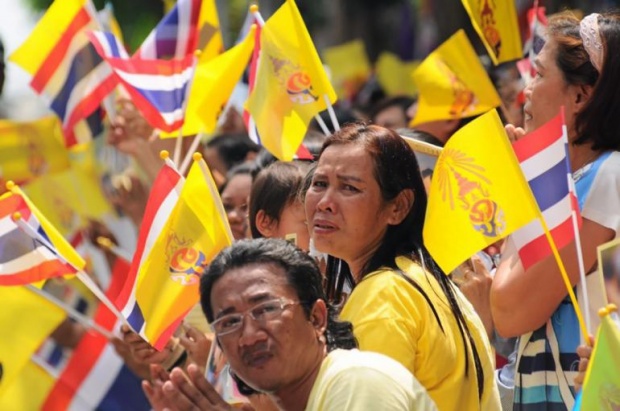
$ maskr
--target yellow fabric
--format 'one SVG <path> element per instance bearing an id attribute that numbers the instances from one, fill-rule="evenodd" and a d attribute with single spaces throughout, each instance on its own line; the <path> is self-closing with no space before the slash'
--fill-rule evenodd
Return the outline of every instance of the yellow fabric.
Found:
<path id="1" fill-rule="evenodd" d="M 425 390 L 410 372 L 397 362 L 380 354 L 355 350 L 333 350 L 323 361 L 309 397 L 305 411 L 368 410 L 378 411 L 407 410 L 412 411 L 433 410 L 437 409 Z"/>
<path id="2" fill-rule="evenodd" d="M 193 163 L 182 189 L 179 199 L 163 229 L 157 239 L 149 255 L 139 269 L 136 293 L 136 300 L 139 304 L 146 322 L 144 336 L 150 343 L 155 343 L 166 329 L 177 319 L 185 315 L 199 300 L 199 277 L 218 252 L 232 243 L 232 236 L 216 186 L 202 159 Z M 200 163 L 208 173 L 203 173 Z"/>
<path id="3" fill-rule="evenodd" d="M 223 42 L 215 0 L 202 0 L 198 26 L 199 33 L 198 48 L 201 52 L 196 70 L 194 82 L 200 82 L 199 77 L 202 70 L 200 66 L 217 57 L 224 49 Z M 188 99 L 182 131 L 183 136 L 188 136 L 195 135 L 202 131 L 209 133 L 214 132 L 214 127 L 210 130 L 203 130 L 203 122 L 200 117 L 199 106 L 202 102 L 204 97 L 209 95 L 202 86 L 197 86 L 193 84 Z M 179 130 L 169 133 L 163 131 L 160 135 L 161 138 L 178 138 Z M 245 70 L 247 63 L 247 59 L 242 63 L 243 67 L 234 68 L 241 71 Z M 219 99 L 221 95 L 226 94 L 226 100 L 230 95 L 232 91 L 228 93 L 223 92 L 215 97 Z M 221 110 L 221 106 L 213 104 L 217 115 Z M 214 75 L 210 75 L 207 71 L 207 77 L 212 80 Z M 209 70 L 218 70 L 214 66 L 210 66 Z M 221 75 L 219 72 L 215 75 Z"/>
<path id="4" fill-rule="evenodd" d="M 358 39 L 336 46 L 324 49 L 323 54 L 326 63 L 331 73 L 332 82 L 336 88 L 337 94 L 340 98 L 351 99 L 359 90 L 371 75 L 371 64 L 366 52 L 363 41 Z"/>
<path id="5" fill-rule="evenodd" d="M 464 31 L 459 30 L 428 56 L 418 67 L 413 74 L 413 78 L 419 90 L 418 110 L 410 126 L 437 120 L 465 118 L 483 113 L 500 105 L 501 101 L 497 92 L 479 60 Z"/>
<path id="6" fill-rule="evenodd" d="M 514 1 L 481 0 L 461 0 L 468 13 L 472 23 L 479 35 L 495 65 L 509 61 L 521 59 L 523 56 L 519 25 L 516 10 L 516 6 Z"/>
<path id="7" fill-rule="evenodd" d="M 404 62 L 395 54 L 388 52 L 382 52 L 379 56 L 375 66 L 377 80 L 381 86 L 389 96 L 405 95 L 412 96 L 416 96 L 418 92 L 416 85 L 411 76 L 420 63 L 420 61 Z"/>
<path id="8" fill-rule="evenodd" d="M 59 119 L 55 116 L 48 116 L 32 122 L 15 122 L 7 120 L 0 120 L 0 176 L 5 180 L 11 180 L 22 183 L 44 174 L 62 171 L 69 167 L 69 153 L 65 147 Z"/>
<path id="9" fill-rule="evenodd" d="M 327 108 L 324 95 L 328 96 L 329 101 L 333 104 L 336 99 L 336 95 L 327 77 L 317 53 L 294 1 L 287 0 L 272 16 L 265 24 L 261 32 L 261 52 L 255 87 L 248 99 L 247 106 L 254 120 L 260 136 L 262 145 L 282 162 L 292 160 L 306 132 L 308 124 L 315 115 Z"/>
<path id="10" fill-rule="evenodd" d="M 41 410 L 43 405 L 56 380 L 46 371 L 38 365 L 29 360 L 19 374 L 7 387 L 5 391 L 0 396 L 0 409 L 5 411 Z"/>
<path id="11" fill-rule="evenodd" d="M 201 58 L 211 59 L 214 58 L 221 53 L 224 49 L 218 14 L 216 6 L 216 0 L 202 0 L 202 2 L 198 25 L 199 29 L 199 36 L 198 47 L 201 51 Z"/>
<path id="12" fill-rule="evenodd" d="M 497 112 L 493 110 L 469 123 L 450 138 L 438 159 L 434 171 L 429 192 L 429 199 L 423 232 L 424 242 L 432 256 L 446 273 L 453 271 L 457 266 L 478 251 L 494 243 L 537 218 L 539 211 L 530 189 L 523 175 Z"/>
<path id="13" fill-rule="evenodd" d="M 620 322 L 616 312 L 603 316 L 598 330 L 592 355 L 588 367 L 582 393 L 582 403 L 581 410 L 613 410 L 620 406 Z"/>
<path id="14" fill-rule="evenodd" d="M 65 237 L 73 233 L 88 219 L 99 219 L 106 214 L 112 212 L 112 208 L 103 194 L 96 175 L 87 172 L 77 167 L 73 167 L 63 172 L 46 175 L 34 180 L 22 188 L 33 202 L 39 206 L 39 210 L 45 215 L 53 226 Z"/>
<path id="15" fill-rule="evenodd" d="M 194 108 L 198 117 L 203 123 L 203 131 L 210 134 L 214 132 L 216 128 L 218 117 L 246 68 L 254 47 L 255 40 L 254 27 L 242 42 L 220 55 L 212 59 L 204 59 L 202 55 L 196 69 L 194 80 L 190 94 L 189 108 Z M 193 102 L 191 98 L 197 98 L 199 102 Z"/>
<path id="16" fill-rule="evenodd" d="M 443 327 L 444 333 L 440 328 L 429 304 L 422 294 L 397 273 L 386 269 L 372 273 L 364 278 L 355 288 L 346 303 L 341 314 L 341 319 L 352 322 L 360 349 L 382 353 L 398 361 L 408 369 L 428 391 L 440 410 L 500 410 L 499 396 L 494 379 L 494 361 L 490 344 L 483 325 L 473 308 L 455 286 L 454 291 L 478 351 L 484 373 L 484 394 L 480 403 L 472 353 L 467 356 L 469 363 L 469 375 L 465 376 L 466 354 L 456 320 L 438 283 L 430 274 L 424 273 L 420 266 L 403 257 L 397 257 L 397 266 L 423 289 L 437 313 Z"/>
<path id="17" fill-rule="evenodd" d="M 20 66 L 30 74 L 34 75 L 43 62 L 59 41 L 68 26 L 74 19 L 76 15 L 85 5 L 87 0 L 56 0 L 51 5 L 23 44 L 9 56 L 9 60 Z"/>
<path id="18" fill-rule="evenodd" d="M 14 192 L 22 196 L 28 205 L 28 206 L 39 222 L 42 228 L 49 239 L 52 245 L 64 259 L 76 268 L 81 270 L 85 268 L 86 262 L 73 247 L 38 208 L 22 190 L 16 186 Z"/>
<path id="19" fill-rule="evenodd" d="M 0 381 L 0 400 L 11 386 L 45 338 L 66 318 L 64 311 L 44 298 L 21 286 L 13 286 L 11 287 L 0 287 L 0 299 L 2 306 L 0 313 L 0 363 L 2 370 Z"/>

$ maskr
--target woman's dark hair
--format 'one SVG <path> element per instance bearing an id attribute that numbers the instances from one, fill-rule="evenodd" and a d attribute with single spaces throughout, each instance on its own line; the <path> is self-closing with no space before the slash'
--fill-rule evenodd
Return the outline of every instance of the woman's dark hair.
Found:
<path id="1" fill-rule="evenodd" d="M 220 252 L 211 263 L 206 273 L 201 277 L 200 290 L 201 305 L 204 313 L 210 323 L 215 319 L 211 304 L 211 294 L 214 284 L 229 271 L 253 264 L 259 263 L 276 265 L 282 268 L 289 284 L 295 291 L 306 315 L 309 320 L 311 310 L 318 299 L 326 302 L 328 309 L 328 315 L 326 331 L 326 340 L 328 352 L 334 349 L 350 349 L 358 347 L 353 334 L 351 323 L 338 320 L 338 313 L 326 300 L 322 284 L 322 278 L 318 265 L 312 257 L 286 240 L 276 239 L 258 238 L 260 239 L 241 240 Z"/>
<path id="2" fill-rule="evenodd" d="M 581 85 L 594 86 L 593 92 L 589 100 L 582 110 L 576 115 L 575 126 L 577 137 L 572 144 L 581 144 L 592 142 L 592 150 L 620 150 L 620 101 L 616 94 L 620 87 L 620 55 L 616 51 L 620 46 L 620 14 L 616 12 L 601 14 L 598 19 L 599 30 L 604 50 L 604 58 L 600 74 L 591 62 L 579 32 L 581 22 L 569 11 L 550 16 L 547 31 L 547 39 L 553 39 L 557 45 L 556 63 L 562 72 L 566 82 L 571 85 Z"/>
<path id="3" fill-rule="evenodd" d="M 223 193 L 230 180 L 234 177 L 238 175 L 251 175 L 254 168 L 253 164 L 249 162 L 245 162 L 247 163 L 242 163 L 235 166 L 230 169 L 226 175 L 226 181 L 222 185 L 219 190 L 220 194 Z"/>
<path id="4" fill-rule="evenodd" d="M 415 98 L 407 96 L 392 96 L 384 99 L 375 104 L 371 109 L 369 115 L 371 121 L 375 122 L 378 115 L 385 110 L 392 107 L 398 107 L 403 111 L 403 116 L 408 123 L 411 119 L 407 115 L 407 110 L 416 100 Z"/>
<path id="5" fill-rule="evenodd" d="M 206 148 L 215 149 L 228 170 L 239 164 L 243 163 L 246 161 L 248 153 L 258 153 L 260 147 L 249 138 L 247 134 L 222 134 L 214 137 L 206 143 Z"/>
<path id="6" fill-rule="evenodd" d="M 298 200 L 298 194 L 309 166 L 302 162 L 275 162 L 257 174 L 253 182 L 250 195 L 249 214 L 249 221 L 252 237 L 255 238 L 263 237 L 256 225 L 256 216 L 261 209 L 271 220 L 278 222 L 284 208 Z"/>
<path id="7" fill-rule="evenodd" d="M 414 199 L 411 209 L 401 223 L 396 225 L 389 225 L 380 246 L 362 269 L 361 278 L 383 267 L 387 267 L 398 272 L 402 272 L 396 264 L 396 256 L 405 256 L 421 264 L 437 280 L 449 303 L 452 312 L 457 321 L 465 350 L 472 350 L 480 397 L 483 395 L 484 377 L 479 355 L 455 293 L 454 284 L 435 262 L 424 245 L 422 234 L 427 204 L 427 196 L 414 152 L 404 140 L 394 131 L 383 127 L 361 123 L 353 123 L 328 137 L 322 149 L 322 153 L 331 146 L 339 146 L 353 144 L 364 147 L 374 163 L 374 175 L 378 183 L 384 201 L 392 201 L 404 190 L 412 190 Z M 466 360 L 465 374 L 468 375 L 470 360 Z M 416 287 L 426 298 L 430 305 L 430 300 L 421 288 Z M 443 328 L 438 316 L 436 316 L 439 326 Z"/>

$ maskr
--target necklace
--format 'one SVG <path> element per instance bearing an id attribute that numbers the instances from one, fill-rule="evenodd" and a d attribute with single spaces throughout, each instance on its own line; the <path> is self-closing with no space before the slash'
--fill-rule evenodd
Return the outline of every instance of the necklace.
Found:
<path id="1" fill-rule="evenodd" d="M 592 154 L 593 155 L 588 158 L 581 167 L 574 172 L 572 174 L 574 182 L 576 182 L 580 180 L 591 168 L 595 160 L 599 157 L 601 153 L 597 151 Z"/>

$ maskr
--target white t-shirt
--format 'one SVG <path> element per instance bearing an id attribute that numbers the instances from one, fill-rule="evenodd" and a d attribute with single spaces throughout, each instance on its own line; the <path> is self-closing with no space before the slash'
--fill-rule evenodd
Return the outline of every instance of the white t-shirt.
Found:
<path id="1" fill-rule="evenodd" d="M 306 411 L 387 410 L 393 411 L 402 410 L 438 410 L 424 388 L 408 370 L 398 362 L 388 357 L 378 353 L 355 350 L 333 350 L 324 360 L 312 390 L 306 407 Z"/>
<path id="2" fill-rule="evenodd" d="M 616 234 L 616 239 L 620 234 L 620 152 L 611 152 L 602 162 L 599 169 L 594 173 L 585 172 L 584 179 L 593 178 L 593 182 L 589 185 L 589 189 L 585 196 L 585 201 L 582 207 L 581 213 L 583 217 L 595 222 L 605 227 L 615 230 Z"/>

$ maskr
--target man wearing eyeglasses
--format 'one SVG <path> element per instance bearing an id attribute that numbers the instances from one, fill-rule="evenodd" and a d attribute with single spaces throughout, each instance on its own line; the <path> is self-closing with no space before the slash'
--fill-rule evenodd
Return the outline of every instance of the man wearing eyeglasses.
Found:
<path id="1" fill-rule="evenodd" d="M 235 376 L 256 391 L 268 394 L 279 408 L 285 410 L 436 410 L 435 405 L 417 380 L 399 363 L 381 354 L 357 351 L 350 323 L 336 321 L 337 314 L 325 302 L 321 275 L 314 259 L 287 241 L 274 239 L 241 240 L 218 254 L 201 280 L 201 305 Z M 220 410 L 231 409 L 208 383 L 195 366 L 188 366 L 188 377 L 179 369 L 173 370 L 168 379 L 161 387 L 161 395 L 170 409 L 187 410 Z"/>

